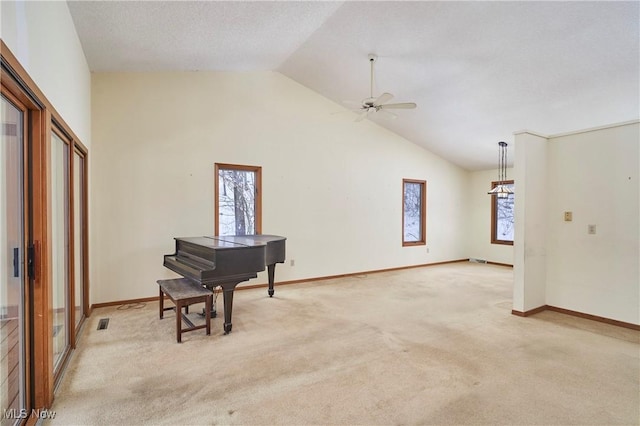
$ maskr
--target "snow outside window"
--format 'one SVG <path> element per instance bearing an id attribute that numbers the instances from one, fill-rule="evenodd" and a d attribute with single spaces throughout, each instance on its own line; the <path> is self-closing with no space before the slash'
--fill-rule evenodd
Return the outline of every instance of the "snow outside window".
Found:
<path id="1" fill-rule="evenodd" d="M 217 179 L 215 185 L 216 205 L 215 235 L 252 235 L 261 233 L 261 202 L 260 197 L 261 167 L 224 164 L 216 163 L 215 167 Z"/>
<path id="2" fill-rule="evenodd" d="M 422 180 L 403 179 L 403 246 L 418 245 L 422 245 L 426 244 L 426 181 Z"/>
<path id="3" fill-rule="evenodd" d="M 500 198 L 495 195 L 491 195 L 492 208 L 491 231 L 491 244 L 498 244 L 513 245 L 514 237 L 514 195 L 512 194 L 505 198 Z M 505 186 L 509 187 L 513 192 L 514 188 L 514 181 L 505 181 Z M 499 182 L 492 182 L 493 189 Z"/>

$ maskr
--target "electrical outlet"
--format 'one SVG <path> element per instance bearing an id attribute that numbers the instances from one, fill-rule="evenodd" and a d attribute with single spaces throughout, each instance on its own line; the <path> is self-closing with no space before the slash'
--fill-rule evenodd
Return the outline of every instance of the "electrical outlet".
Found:
<path id="1" fill-rule="evenodd" d="M 295 261 L 296 260 L 292 259 L 290 261 L 290 266 L 293 266 L 291 267 L 295 266 Z"/>
<path id="2" fill-rule="evenodd" d="M 430 253 L 429 247 L 427 247 L 426 250 L 427 253 Z"/>
<path id="3" fill-rule="evenodd" d="M 597 234 L 596 233 L 596 226 L 595 224 L 592 224 L 588 225 L 588 234 L 593 235 Z"/>
<path id="4" fill-rule="evenodd" d="M 572 212 L 570 211 L 565 211 L 564 214 L 564 221 L 568 221 L 568 222 L 572 221 Z"/>

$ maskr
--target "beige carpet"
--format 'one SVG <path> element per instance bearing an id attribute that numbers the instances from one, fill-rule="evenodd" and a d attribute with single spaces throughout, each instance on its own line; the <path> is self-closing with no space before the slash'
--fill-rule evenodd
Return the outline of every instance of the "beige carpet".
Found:
<path id="1" fill-rule="evenodd" d="M 175 323 L 172 311 L 159 321 L 157 304 L 96 309 L 88 323 L 51 408 L 57 413 L 53 424 L 67 425 L 176 424 L 328 425 L 341 424 L 639 424 L 640 414 L 640 332 L 551 312 L 522 319 L 510 314 L 513 273 L 510 268 L 470 263 L 459 263 L 277 287 L 272 300 L 264 289 L 236 291 L 232 334 L 224 336 L 220 317 L 213 320 L 211 337 L 202 330 L 184 334 L 182 344 L 175 343 Z M 100 318 L 110 318 L 108 330 L 96 330 Z"/>

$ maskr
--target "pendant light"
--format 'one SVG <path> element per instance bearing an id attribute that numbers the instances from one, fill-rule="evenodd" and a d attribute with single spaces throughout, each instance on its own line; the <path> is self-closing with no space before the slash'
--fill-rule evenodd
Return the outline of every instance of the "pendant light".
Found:
<path id="1" fill-rule="evenodd" d="M 498 181 L 496 186 L 492 190 L 487 193 L 490 195 L 497 195 L 498 198 L 507 198 L 508 196 L 513 194 L 513 190 L 505 183 L 507 180 L 506 170 L 507 150 L 507 143 L 503 141 L 498 142 L 499 148 L 499 160 Z"/>

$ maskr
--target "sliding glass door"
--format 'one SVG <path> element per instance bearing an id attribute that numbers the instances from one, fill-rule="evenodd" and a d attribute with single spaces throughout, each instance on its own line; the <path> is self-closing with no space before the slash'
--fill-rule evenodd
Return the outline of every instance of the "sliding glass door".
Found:
<path id="1" fill-rule="evenodd" d="M 53 342 L 53 358 L 54 374 L 58 372 L 69 346 L 69 320 L 70 316 L 69 307 L 70 282 L 69 269 L 69 225 L 70 221 L 69 202 L 69 145 L 66 140 L 55 132 L 52 132 L 51 143 L 51 187 L 52 195 L 51 199 L 52 229 L 52 265 L 53 273 L 52 290 L 53 312 L 52 330 Z"/>
<path id="2" fill-rule="evenodd" d="M 1 137 L 0 160 L 0 426 L 7 426 L 22 423 L 31 415 L 33 408 L 51 407 L 54 393 L 89 310 L 88 304 L 87 215 L 87 149 L 45 97 L 4 43 L 0 40 Z M 30 417 L 32 423 L 38 418 Z"/>
<path id="3" fill-rule="evenodd" d="M 51 332 L 53 339 L 53 359 L 54 373 L 57 378 L 71 348 L 75 347 L 75 341 L 87 308 L 85 301 L 86 275 L 85 259 L 86 255 L 86 175 L 85 154 L 75 146 L 64 133 L 54 128 L 51 134 L 51 196 L 52 231 L 51 235 L 52 255 L 52 283 L 53 319 Z"/>
<path id="4" fill-rule="evenodd" d="M 25 111 L 18 101 L 2 96 L 1 103 L 0 188 L 0 349 L 0 405 L 0 425 L 11 425 L 19 422 L 20 412 L 26 408 L 27 388 L 26 380 L 27 366 L 26 351 L 27 345 L 25 302 L 26 293 L 25 264 L 25 222 L 23 193 L 24 161 L 24 133 Z"/>
<path id="5" fill-rule="evenodd" d="M 73 263 L 74 267 L 73 280 L 74 281 L 73 290 L 74 294 L 73 323 L 76 335 L 84 318 L 85 306 L 85 252 L 85 243 L 86 239 L 85 230 L 85 220 L 84 216 L 85 208 L 85 158 L 84 154 L 76 149 L 74 150 L 73 163 L 73 236 L 74 244 Z"/>

